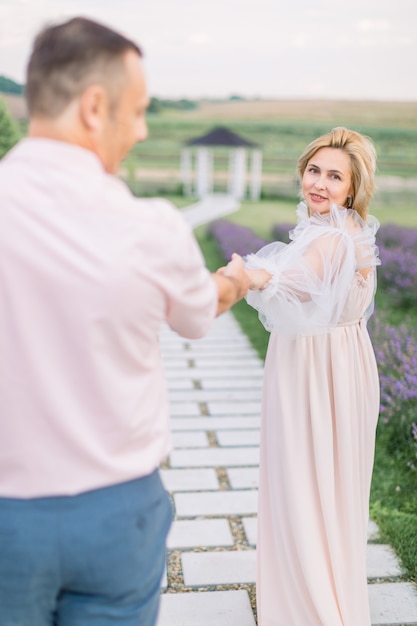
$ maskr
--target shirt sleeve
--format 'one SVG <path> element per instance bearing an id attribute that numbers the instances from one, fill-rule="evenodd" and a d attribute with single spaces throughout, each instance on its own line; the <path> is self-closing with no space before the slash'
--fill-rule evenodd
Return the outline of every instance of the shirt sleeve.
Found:
<path id="1" fill-rule="evenodd" d="M 145 255 L 153 263 L 149 278 L 156 282 L 165 299 L 165 320 L 172 330 L 187 338 L 200 338 L 206 334 L 217 313 L 218 299 L 217 286 L 205 264 L 203 256 L 191 228 L 182 216 L 180 211 L 169 202 L 162 199 L 152 199 L 142 204 L 151 215 L 155 230 L 149 238 L 149 254 Z M 161 254 L 155 254 L 155 241 Z"/>
<path id="2" fill-rule="evenodd" d="M 178 255 L 175 261 L 175 274 L 177 278 L 169 295 L 167 315 L 167 321 L 172 330 L 187 338 L 198 338 L 205 335 L 216 315 L 218 302 L 218 294 L 216 284 L 205 265 L 204 259 L 197 243 L 187 224 L 181 228 L 181 245 L 177 246 Z"/>

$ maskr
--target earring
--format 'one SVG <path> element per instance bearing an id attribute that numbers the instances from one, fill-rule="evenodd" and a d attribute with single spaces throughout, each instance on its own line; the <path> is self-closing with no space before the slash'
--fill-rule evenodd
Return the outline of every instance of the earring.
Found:
<path id="1" fill-rule="evenodd" d="M 352 209 L 353 205 L 353 198 L 352 196 L 348 196 L 347 199 L 347 207 L 348 209 Z"/>

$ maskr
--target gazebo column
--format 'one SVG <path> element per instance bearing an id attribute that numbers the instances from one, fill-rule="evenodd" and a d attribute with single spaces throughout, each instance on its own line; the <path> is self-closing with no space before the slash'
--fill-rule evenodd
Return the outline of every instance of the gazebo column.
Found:
<path id="1" fill-rule="evenodd" d="M 214 186 L 213 188 L 214 183 L 213 176 L 213 163 L 214 159 L 213 154 L 213 150 L 209 148 L 207 156 L 207 183 L 208 193 L 212 195 Z"/>
<path id="2" fill-rule="evenodd" d="M 184 148 L 181 152 L 181 180 L 183 187 L 183 192 L 185 196 L 192 196 L 192 156 L 190 148 Z"/>
<path id="3" fill-rule="evenodd" d="M 230 153 L 229 170 L 228 193 L 238 200 L 245 198 L 246 184 L 246 150 L 243 148 L 236 148 Z"/>
<path id="4" fill-rule="evenodd" d="M 213 191 L 213 160 L 211 151 L 205 147 L 199 147 L 197 151 L 196 178 L 196 194 L 198 198 L 202 198 Z"/>
<path id="5" fill-rule="evenodd" d="M 254 149 L 252 152 L 251 167 L 251 174 L 250 191 L 251 199 L 255 201 L 259 200 L 261 192 L 262 176 L 262 151 Z"/>

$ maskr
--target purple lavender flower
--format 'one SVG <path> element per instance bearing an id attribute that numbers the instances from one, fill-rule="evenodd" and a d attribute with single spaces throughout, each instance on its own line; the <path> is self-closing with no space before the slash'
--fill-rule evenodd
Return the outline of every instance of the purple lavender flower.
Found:
<path id="1" fill-rule="evenodd" d="M 369 323 L 379 370 L 381 391 L 380 416 L 381 423 L 390 429 L 392 449 L 400 445 L 409 455 L 408 467 L 413 468 L 416 460 L 417 444 L 417 331 L 409 329 L 405 324 L 395 328 L 383 322 L 380 315 L 376 315 Z"/>
<path id="2" fill-rule="evenodd" d="M 236 224 L 231 223 L 224 220 L 217 220 L 212 223 L 209 229 L 210 234 L 216 239 L 224 258 L 228 261 L 234 252 L 244 256 L 248 254 L 257 252 L 261 248 L 267 244 L 268 242 L 258 236 L 249 228 Z"/>
<path id="3" fill-rule="evenodd" d="M 280 223 L 274 226 L 272 231 L 274 240 L 279 241 L 286 243 L 290 243 L 289 232 L 295 228 L 295 224 Z"/>
<path id="4" fill-rule="evenodd" d="M 415 306 L 417 302 L 417 229 L 406 228 L 393 224 L 386 224 L 379 229 L 377 241 L 382 265 L 378 272 L 379 282 L 380 287 L 390 296 L 393 305 L 404 308 Z"/>

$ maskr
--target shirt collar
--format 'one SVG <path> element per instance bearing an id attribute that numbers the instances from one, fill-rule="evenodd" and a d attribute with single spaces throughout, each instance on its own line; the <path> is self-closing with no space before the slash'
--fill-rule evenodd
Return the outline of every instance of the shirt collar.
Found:
<path id="1" fill-rule="evenodd" d="M 46 138 L 42 138 L 26 137 L 18 142 L 18 143 L 6 156 L 6 158 L 35 159 L 37 163 L 42 163 L 51 167 L 59 165 L 61 169 L 66 168 L 87 170 L 105 173 L 104 167 L 97 155 L 93 152 L 77 145 L 62 141 Z"/>

